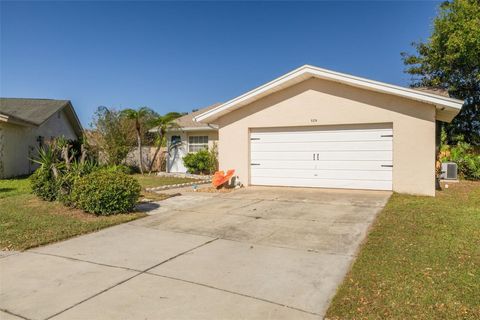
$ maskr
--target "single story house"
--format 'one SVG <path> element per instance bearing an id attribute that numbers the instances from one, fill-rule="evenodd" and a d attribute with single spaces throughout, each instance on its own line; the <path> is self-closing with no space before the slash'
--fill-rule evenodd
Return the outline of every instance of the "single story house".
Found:
<path id="1" fill-rule="evenodd" d="M 219 105 L 220 104 L 214 104 L 214 105 L 198 110 L 176 119 L 178 127 L 170 129 L 166 134 L 168 154 L 166 166 L 167 172 L 178 173 L 186 173 L 187 169 L 183 163 L 183 157 L 188 153 L 196 152 L 202 149 L 210 149 L 218 142 L 218 126 L 200 123 L 193 120 L 194 117 Z"/>
<path id="2" fill-rule="evenodd" d="M 37 155 L 38 148 L 42 146 L 46 141 L 56 137 L 63 136 L 68 139 L 77 139 L 82 136 L 82 126 L 70 101 L 66 100 L 38 99 L 10 98 L 0 98 L 0 178 L 7 178 L 31 173 L 36 167 L 35 163 L 30 160 Z"/>
<path id="3" fill-rule="evenodd" d="M 435 173 L 437 121 L 450 122 L 460 111 L 463 101 L 428 92 L 393 85 L 319 68 L 314 66 L 305 65 L 229 101 L 194 115 L 193 120 L 202 124 L 204 128 L 218 127 L 218 147 L 220 170 L 235 169 L 240 181 L 246 185 L 284 186 L 384 190 L 423 195 L 435 196 Z"/>

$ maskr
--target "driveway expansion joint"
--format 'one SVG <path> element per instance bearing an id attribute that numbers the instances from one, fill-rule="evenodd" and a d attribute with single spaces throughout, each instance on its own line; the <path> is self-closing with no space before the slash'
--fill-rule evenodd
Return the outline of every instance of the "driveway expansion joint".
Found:
<path id="1" fill-rule="evenodd" d="M 274 248 L 293 250 L 301 252 L 306 252 L 316 254 L 324 254 L 337 256 L 350 257 L 356 257 L 356 254 L 349 254 L 339 253 L 331 251 L 325 250 L 320 250 L 308 248 L 297 248 L 286 246 L 276 245 L 257 242 L 249 241 L 244 241 L 231 238 L 217 237 L 213 240 L 222 240 L 248 244 Z M 148 226 L 140 226 L 144 228 L 156 230 L 166 231 L 174 233 L 190 235 L 208 237 L 212 238 L 211 236 L 200 233 L 197 233 L 178 231 L 159 229 L 154 227 Z M 262 237 L 260 240 L 267 238 L 272 235 L 276 231 L 273 231 L 265 237 Z"/>
<path id="2" fill-rule="evenodd" d="M 147 274 L 151 270 L 159 266 L 164 264 L 192 251 L 218 240 L 218 238 L 214 238 L 190 249 L 180 253 L 148 268 L 111 286 L 108 287 L 95 294 L 88 297 L 78 302 L 73 305 L 58 312 L 44 319 L 44 320 L 48 320 L 53 318 L 71 309 L 102 294 L 114 288 L 131 280 L 132 279 L 137 277 L 143 274 Z"/>
<path id="3" fill-rule="evenodd" d="M 26 317 L 12 312 L 6 309 L 0 308 L 0 312 L 1 311 L 3 312 L 19 318 L 26 320 L 33 320 L 31 319 Z"/>
<path id="4" fill-rule="evenodd" d="M 280 303 L 266 299 L 245 294 L 225 289 L 220 288 L 206 284 L 200 283 L 179 278 L 148 272 L 145 272 L 145 274 L 165 278 L 172 280 L 179 281 L 208 288 L 228 293 L 245 297 L 257 300 L 264 302 L 291 309 L 301 312 L 313 315 L 320 316 L 320 314 L 295 307 Z"/>
<path id="5" fill-rule="evenodd" d="M 39 252 L 35 251 L 29 251 L 26 253 L 30 253 L 40 255 L 51 256 L 73 261 L 82 262 L 93 264 L 101 266 L 115 268 L 130 271 L 138 272 L 142 272 L 142 270 L 125 267 L 121 266 L 111 265 L 93 261 L 88 260 L 84 260 L 76 258 L 59 255 L 50 253 Z"/>

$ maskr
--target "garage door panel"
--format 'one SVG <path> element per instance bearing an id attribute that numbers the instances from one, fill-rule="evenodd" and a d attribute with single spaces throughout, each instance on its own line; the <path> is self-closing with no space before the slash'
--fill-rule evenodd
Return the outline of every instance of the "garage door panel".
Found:
<path id="1" fill-rule="evenodd" d="M 265 160 L 292 161 L 300 160 L 307 161 L 312 160 L 315 155 L 315 161 L 330 160 L 339 160 L 337 161 L 346 160 L 360 161 L 371 160 L 381 160 L 392 161 L 392 151 L 317 151 L 303 151 L 281 152 L 271 152 L 251 152 L 251 161 L 254 162 Z"/>
<path id="2" fill-rule="evenodd" d="M 251 183 L 254 185 L 271 186 L 282 186 L 305 187 L 337 188 L 354 189 L 388 190 L 392 190 L 392 181 L 363 180 L 345 180 L 321 179 L 287 178 L 289 179 L 271 177 L 267 178 L 263 178 L 252 177 Z"/>
<path id="3" fill-rule="evenodd" d="M 386 141 L 391 140 L 392 129 L 379 129 L 375 130 L 355 130 L 323 131 L 309 131 L 287 132 L 251 132 L 252 143 L 261 142 L 296 142 L 300 141 L 321 142 L 336 141 L 334 142 L 347 141 L 375 141 L 382 140 Z"/>
<path id="4" fill-rule="evenodd" d="M 251 172 L 253 177 L 260 178 L 265 178 L 272 177 L 288 179 L 291 178 L 325 179 L 346 180 L 375 180 L 390 181 L 392 178 L 392 170 L 377 170 L 379 171 L 371 170 L 335 170 L 327 169 L 323 170 L 313 169 L 276 169 L 252 168 Z"/>
<path id="5" fill-rule="evenodd" d="M 310 160 L 304 161 L 288 161 L 266 160 L 262 160 L 260 168 L 277 169 L 289 169 L 293 168 L 302 169 L 317 169 L 346 170 L 375 170 L 390 171 L 393 169 L 387 166 L 392 166 L 393 161 L 356 161 L 350 161 L 346 160 L 342 161 L 314 161 Z M 257 165 L 253 165 L 252 171 L 260 167 Z"/>
<path id="6" fill-rule="evenodd" d="M 300 141 L 298 142 L 278 142 L 252 141 L 251 148 L 251 152 L 265 152 L 272 151 L 279 152 L 302 151 L 320 152 L 321 151 L 343 151 L 347 150 L 352 151 L 392 151 L 392 142 L 383 140 L 372 140 L 370 141 L 340 141 L 318 142 L 311 141 L 305 142 Z"/>
<path id="7" fill-rule="evenodd" d="M 250 155 L 251 162 L 250 183 L 254 185 L 342 188 L 392 190 L 393 146 L 393 129 L 367 129 L 315 130 L 281 131 L 274 129 L 269 132 L 251 132 Z"/>

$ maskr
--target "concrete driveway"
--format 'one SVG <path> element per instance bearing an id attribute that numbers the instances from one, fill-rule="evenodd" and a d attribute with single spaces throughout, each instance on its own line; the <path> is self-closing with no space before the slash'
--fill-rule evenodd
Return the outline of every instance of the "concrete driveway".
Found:
<path id="1" fill-rule="evenodd" d="M 161 202 L 149 217 L 55 244 L 0 258 L 1 285 L 0 298 L 0 319 L 319 319 L 323 317 L 329 302 L 348 269 L 375 216 L 382 208 L 390 196 L 388 192 L 253 187 L 226 194 L 190 193 Z"/>

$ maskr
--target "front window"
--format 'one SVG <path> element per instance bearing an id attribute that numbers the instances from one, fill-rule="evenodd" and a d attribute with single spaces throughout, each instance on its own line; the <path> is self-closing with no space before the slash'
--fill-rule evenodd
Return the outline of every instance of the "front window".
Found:
<path id="1" fill-rule="evenodd" d="M 189 152 L 193 153 L 204 149 L 208 149 L 208 136 L 190 136 L 189 139 Z"/>

